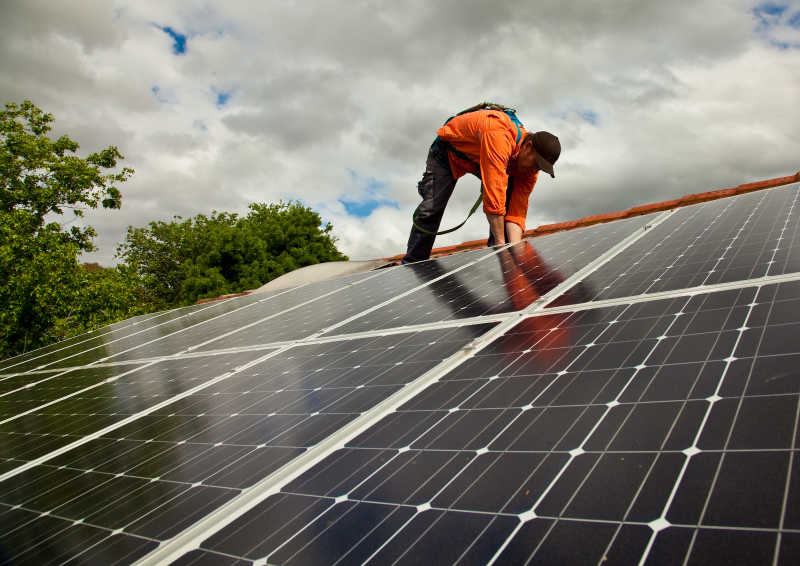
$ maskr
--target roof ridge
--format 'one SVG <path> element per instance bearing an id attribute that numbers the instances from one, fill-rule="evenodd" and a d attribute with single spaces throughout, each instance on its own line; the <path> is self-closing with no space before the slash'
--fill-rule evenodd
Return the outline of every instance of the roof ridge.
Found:
<path id="1" fill-rule="evenodd" d="M 792 175 L 743 184 L 735 187 L 685 195 L 679 198 L 655 203 L 635 206 L 627 210 L 603 214 L 587 216 L 576 220 L 540 225 L 523 233 L 523 237 L 529 238 L 622 219 L 678 208 L 694 204 L 789 184 L 800 181 L 800 171 Z M 459 244 L 432 249 L 431 257 L 440 257 L 460 252 L 486 247 L 486 239 L 480 239 L 463 242 Z M 388 262 L 401 260 L 406 255 L 403 253 L 383 259 Z"/>
<path id="2" fill-rule="evenodd" d="M 679 198 L 661 202 L 635 206 L 627 210 L 603 214 L 587 216 L 576 220 L 541 225 L 537 227 L 524 232 L 523 237 L 527 238 L 541 236 L 593 225 L 682 207 L 694 204 L 785 185 L 800 181 L 800 171 L 792 175 L 743 184 L 735 187 L 685 195 Z M 486 239 L 461 242 L 463 243 L 432 249 L 431 258 L 441 257 L 461 252 L 479 249 L 486 247 Z M 254 290 L 247 290 L 240 293 L 234 293 L 212 298 L 200 299 L 196 303 L 203 303 L 250 294 Z M 388 263 L 397 263 L 406 255 L 402 253 L 382 260 Z"/>

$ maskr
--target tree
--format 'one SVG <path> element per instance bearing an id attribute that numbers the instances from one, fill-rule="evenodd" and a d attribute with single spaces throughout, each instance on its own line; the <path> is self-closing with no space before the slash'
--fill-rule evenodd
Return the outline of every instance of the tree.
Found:
<path id="1" fill-rule="evenodd" d="M 173 305 L 192 303 L 198 299 L 255 288 L 293 269 L 316 263 L 348 259 L 336 247 L 330 222 L 324 225 L 316 212 L 298 203 L 282 203 L 276 204 L 250 204 L 248 216 L 215 211 L 209 216 L 201 215 L 185 220 L 177 216 L 170 222 L 152 222 L 146 227 L 129 227 L 125 241 L 117 248 L 118 257 L 138 272 L 144 286 L 154 299 Z"/>
<path id="2" fill-rule="evenodd" d="M 14 354 L 87 329 L 87 321 L 79 321 L 75 313 L 87 311 L 80 304 L 87 295 L 88 273 L 76 261 L 81 252 L 95 249 L 92 242 L 95 232 L 91 227 L 72 226 L 68 230 L 48 218 L 71 209 L 76 217 L 83 216 L 85 210 L 99 207 L 120 208 L 122 196 L 116 186 L 134 174 L 132 169 L 115 170 L 122 155 L 116 147 L 111 146 L 82 158 L 75 154 L 80 145 L 65 135 L 54 141 L 47 136 L 53 116 L 42 111 L 28 100 L 19 105 L 9 102 L 0 114 L 0 267 L 0 357 Z M 88 326 L 111 321 L 102 317 L 110 312 L 94 316 Z M 123 280 L 130 284 L 132 280 L 121 275 L 115 284 Z M 115 309 L 112 316 L 125 316 Z"/>

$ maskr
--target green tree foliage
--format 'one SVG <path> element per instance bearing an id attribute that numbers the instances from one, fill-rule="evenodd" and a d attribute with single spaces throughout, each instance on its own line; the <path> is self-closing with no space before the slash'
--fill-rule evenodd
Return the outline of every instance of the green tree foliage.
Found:
<path id="1" fill-rule="evenodd" d="M 139 274 L 152 300 L 171 305 L 189 304 L 198 299 L 255 288 L 293 269 L 317 263 L 347 259 L 336 247 L 330 223 L 323 225 L 320 216 L 309 208 L 295 202 L 275 204 L 251 204 L 249 213 L 242 217 L 235 214 L 214 212 L 209 216 L 201 215 L 185 220 L 176 216 L 172 222 L 152 222 L 146 227 L 129 227 L 125 241 L 118 247 L 118 256 Z"/>
<path id="2" fill-rule="evenodd" d="M 120 208 L 121 196 L 115 185 L 128 179 L 134 172 L 128 168 L 116 170 L 118 160 L 124 158 L 115 146 L 110 146 L 85 158 L 77 157 L 78 144 L 65 135 L 53 141 L 47 136 L 53 116 L 45 113 L 28 100 L 19 105 L 10 102 L 0 114 L 0 356 L 6 357 L 126 316 L 137 309 L 132 301 L 140 292 L 131 272 L 114 270 L 91 274 L 79 265 L 77 259 L 81 252 L 93 250 L 94 230 L 90 227 L 71 226 L 68 230 L 49 219 L 70 209 L 79 217 L 89 208 Z"/>

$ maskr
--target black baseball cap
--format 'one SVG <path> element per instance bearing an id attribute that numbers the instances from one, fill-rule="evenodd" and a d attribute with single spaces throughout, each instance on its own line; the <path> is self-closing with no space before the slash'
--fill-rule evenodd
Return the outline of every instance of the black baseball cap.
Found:
<path id="1" fill-rule="evenodd" d="M 536 158 L 540 169 L 548 173 L 554 178 L 553 164 L 558 160 L 561 150 L 561 146 L 558 138 L 549 132 L 544 131 L 540 131 L 533 134 L 533 146 L 537 154 Z"/>

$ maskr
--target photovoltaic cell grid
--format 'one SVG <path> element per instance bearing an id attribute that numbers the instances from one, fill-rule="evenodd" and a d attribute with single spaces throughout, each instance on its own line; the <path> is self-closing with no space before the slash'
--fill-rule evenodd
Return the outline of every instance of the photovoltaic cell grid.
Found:
<path id="1" fill-rule="evenodd" d="M 617 257 L 611 260 L 549 306 L 583 303 L 589 300 L 599 300 L 756 278 L 800 271 L 800 204 L 798 200 L 800 185 L 758 192 L 677 209 L 672 216 Z"/>
<path id="2" fill-rule="evenodd" d="M 303 338 L 322 331 L 333 325 L 340 323 L 386 301 L 395 299 L 402 294 L 427 283 L 446 272 L 466 265 L 492 253 L 492 250 L 483 249 L 436 260 L 382 270 L 378 276 L 370 277 L 359 284 L 343 288 L 327 297 L 299 307 L 271 320 L 266 324 L 240 327 L 200 346 L 199 350 L 211 350 L 242 347 Z M 336 330 L 328 334 L 344 334 L 346 330 Z"/>
<path id="3" fill-rule="evenodd" d="M 75 348 L 80 344 L 86 343 L 97 337 L 120 331 L 126 327 L 130 333 L 141 329 L 136 327 L 146 322 L 160 323 L 175 317 L 185 315 L 185 309 L 176 309 L 172 311 L 168 311 L 135 317 L 109 325 L 88 333 L 80 335 L 10 358 L 0 361 L 0 375 L 28 371 L 32 370 L 46 363 L 45 357 L 49 355 L 53 359 L 58 359 L 58 355 L 66 355 L 68 349 Z"/>
<path id="4" fill-rule="evenodd" d="M 305 338 L 365 309 L 394 297 L 438 274 L 431 261 L 422 265 L 386 272 L 358 274 L 339 279 L 311 284 L 266 296 L 257 294 L 210 305 L 202 305 L 169 321 L 111 332 L 43 357 L 39 357 L 20 367 L 24 369 L 77 367 L 99 362 L 115 362 L 146 359 L 197 351 L 209 351 Z M 454 266 L 472 261 L 490 251 L 481 250 L 446 259 L 445 265 Z M 6 371 L 22 371 L 13 365 Z"/>
<path id="5" fill-rule="evenodd" d="M 17 372 L 40 368 L 57 368 L 78 367 L 99 362 L 112 362 L 134 360 L 179 354 L 234 329 L 247 329 L 251 325 L 273 320 L 286 311 L 336 292 L 345 286 L 374 277 L 374 273 L 353 275 L 334 281 L 325 281 L 292 289 L 264 294 L 256 294 L 231 300 L 193 306 L 174 310 L 146 320 L 126 325 L 113 325 L 107 329 L 55 345 L 6 362 L 2 372 Z"/>
<path id="6" fill-rule="evenodd" d="M 170 360 L 142 366 L 125 366 L 81 369 L 65 374 L 64 389 L 59 388 L 60 379 L 56 378 L 1 398 L 4 410 L 9 413 L 0 423 L 0 457 L 23 461 L 32 460 L 158 405 L 266 354 L 261 351 L 179 360 Z"/>
<path id="7" fill-rule="evenodd" d="M 166 540 L 245 490 L 463 347 L 493 325 L 479 325 L 293 347 L 120 426 L 0 483 L 0 515 L 4 522 L 2 550 L 10 563 L 58 563 L 72 556 L 76 563 L 125 563 L 155 547 L 155 541 Z M 105 385 L 88 395 L 54 403 L 51 410 L 17 419 L 14 431 L 8 431 L 2 445 L 12 447 L 6 464 L 20 464 L 159 402 L 166 387 L 172 395 L 191 388 L 188 375 L 200 380 L 233 366 L 234 355 L 219 355 L 193 361 L 223 360 L 201 372 L 201 367 L 176 367 L 185 360 L 163 361 L 127 375 L 132 376 L 153 368 L 171 367 L 180 378 L 173 384 L 163 376 L 153 375 L 126 383 L 122 391 L 105 390 Z"/>
<path id="8" fill-rule="evenodd" d="M 634 564 L 795 563 L 800 531 L 800 475 L 797 449 L 800 345 L 784 338 L 800 329 L 800 282 L 528 318 L 424 392 L 202 544 L 203 558 L 222 556 L 284 564 L 334 564 L 457 563 Z"/>
<path id="9" fill-rule="evenodd" d="M 653 216 L 649 215 L 611 223 L 597 225 L 582 229 L 558 233 L 546 237 L 530 238 L 463 270 L 447 276 L 427 286 L 407 299 L 396 301 L 363 316 L 335 330 L 336 334 L 364 331 L 517 311 L 525 308 L 620 242 L 653 220 Z M 431 262 L 431 267 L 443 275 L 449 270 L 438 262 Z"/>
<path id="10" fill-rule="evenodd" d="M 798 355 L 784 337 L 798 325 L 797 286 L 785 284 L 657 301 L 531 317 L 269 499 L 180 558 L 175 564 L 319 563 L 386 562 L 585 562 L 705 562 L 707 555 L 726 562 L 723 546 L 743 562 L 761 563 L 771 543 L 776 564 L 798 557 L 796 436 L 798 395 L 793 365 Z M 0 439 L 14 449 L 0 458 L 0 475 L 41 456 L 45 460 L 0 483 L 1 561 L 13 555 L 15 563 L 131 563 L 253 485 L 441 361 L 443 353 L 419 356 L 421 348 L 451 342 L 454 352 L 476 335 L 446 338 L 451 328 L 431 343 L 420 333 L 298 345 L 221 379 L 187 372 L 163 381 L 154 372 L 166 364 L 228 359 L 232 354 L 157 361 L 157 356 L 243 346 L 356 331 L 363 320 L 368 331 L 487 314 L 484 277 L 504 288 L 495 298 L 501 313 L 525 307 L 650 220 L 642 218 L 534 239 L 534 258 L 516 248 L 505 263 L 495 250 L 484 250 L 277 293 L 194 307 L 126 323 L 0 364 Z M 632 273 L 651 269 L 646 251 L 666 237 L 663 251 L 685 248 L 645 292 L 761 276 L 759 264 L 771 274 L 794 272 L 797 186 L 699 205 L 684 223 L 678 211 L 619 255 Z M 627 282 L 597 278 L 614 258 L 575 286 L 561 303 L 585 302 Z M 88 364 L 107 359 L 145 363 L 12 375 L 22 369 L 72 367 L 75 362 L 59 362 L 58 350 Z M 750 483 L 757 470 L 771 485 L 740 498 L 734 487 Z M 774 527 L 775 496 L 784 478 L 779 525 Z M 247 362 L 269 354 L 265 349 L 244 354 Z M 703 256 L 721 253 L 704 272 Z M 670 279 L 682 261 L 693 267 Z M 778 441 L 763 444 L 775 426 Z M 355 353 L 345 351 L 344 343 L 360 344 Z M 426 285 L 436 291 L 417 302 Z M 400 366 L 380 364 L 399 355 Z M 694 444 L 680 444 L 695 431 Z M 703 277 L 685 279 L 693 269 Z M 716 382 L 717 392 L 701 396 Z"/>
<path id="11" fill-rule="evenodd" d="M 7 367 L 2 372 L 7 373 L 38 369 L 52 369 L 83 366 L 100 361 L 120 351 L 124 351 L 155 340 L 163 339 L 171 334 L 214 319 L 240 308 L 254 299 L 244 296 L 241 301 L 226 301 L 178 309 L 162 316 L 147 319 L 137 324 L 115 326 L 108 331 L 95 333 L 87 340 L 77 340 L 63 348 L 56 348 L 42 356 L 34 356 L 35 352 L 31 352 L 31 357 L 21 364 Z"/>

